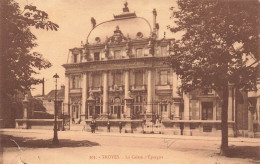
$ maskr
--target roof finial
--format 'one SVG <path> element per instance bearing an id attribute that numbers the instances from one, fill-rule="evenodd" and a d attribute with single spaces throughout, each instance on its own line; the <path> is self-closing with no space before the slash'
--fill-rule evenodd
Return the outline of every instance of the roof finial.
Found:
<path id="1" fill-rule="evenodd" d="M 124 4 L 125 7 L 123 8 L 123 12 L 129 12 L 129 10 L 127 0 Z"/>

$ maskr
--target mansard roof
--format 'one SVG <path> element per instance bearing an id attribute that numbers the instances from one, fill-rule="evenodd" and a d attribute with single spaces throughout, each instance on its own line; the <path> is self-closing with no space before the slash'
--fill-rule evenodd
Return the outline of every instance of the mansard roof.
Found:
<path id="1" fill-rule="evenodd" d="M 118 35 L 122 35 L 122 37 L 129 40 L 129 39 L 144 38 L 149 38 L 151 34 L 152 30 L 151 26 L 145 18 L 139 17 L 138 18 L 134 12 L 129 12 L 129 10 L 126 5 L 126 8 L 123 8 L 123 13 L 122 13 L 118 15 L 114 15 L 114 19 L 107 21 L 101 23 L 95 26 L 89 33 L 87 37 L 87 44 L 93 44 L 98 42 L 103 43 L 107 42 L 110 38 L 118 34 Z"/>

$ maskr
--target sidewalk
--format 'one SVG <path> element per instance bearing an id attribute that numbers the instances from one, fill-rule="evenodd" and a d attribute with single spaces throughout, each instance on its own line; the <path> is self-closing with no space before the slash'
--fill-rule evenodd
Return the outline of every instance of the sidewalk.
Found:
<path id="1" fill-rule="evenodd" d="M 155 134 L 150 134 L 130 133 L 114 133 L 100 132 L 96 131 L 96 133 L 94 133 L 83 131 L 58 131 L 58 134 L 67 135 L 73 135 L 73 136 L 77 135 L 81 136 L 90 135 L 107 136 L 120 137 L 128 137 L 145 138 L 149 138 L 168 139 L 189 140 L 196 140 L 215 141 L 221 141 L 221 137 L 207 136 L 193 136 L 175 135 Z M 0 134 L 2 133 L 4 134 L 5 132 L 24 133 L 39 133 L 46 134 L 53 133 L 53 131 L 51 130 L 30 129 L 0 129 Z M 260 139 L 258 138 L 253 138 L 235 137 L 229 137 L 229 142 L 239 142 L 258 143 L 260 146 Z"/>

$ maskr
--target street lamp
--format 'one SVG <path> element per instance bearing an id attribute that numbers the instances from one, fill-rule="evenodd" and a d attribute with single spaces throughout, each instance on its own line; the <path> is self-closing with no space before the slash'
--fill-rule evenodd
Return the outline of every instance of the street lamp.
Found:
<path id="1" fill-rule="evenodd" d="M 52 77 L 56 79 L 55 90 L 55 94 L 54 109 L 55 107 L 54 112 L 54 135 L 52 143 L 53 145 L 57 145 L 59 144 L 57 132 L 57 80 L 59 77 L 57 73 Z"/>

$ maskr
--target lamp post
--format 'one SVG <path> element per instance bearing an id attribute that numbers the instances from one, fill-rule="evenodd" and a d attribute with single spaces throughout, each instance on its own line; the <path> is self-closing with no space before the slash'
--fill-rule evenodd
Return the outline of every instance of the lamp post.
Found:
<path id="1" fill-rule="evenodd" d="M 52 143 L 53 145 L 57 145 L 59 144 L 57 132 L 57 80 L 59 77 L 57 73 L 52 77 L 56 79 L 55 90 L 55 94 L 54 109 L 54 135 Z"/>

